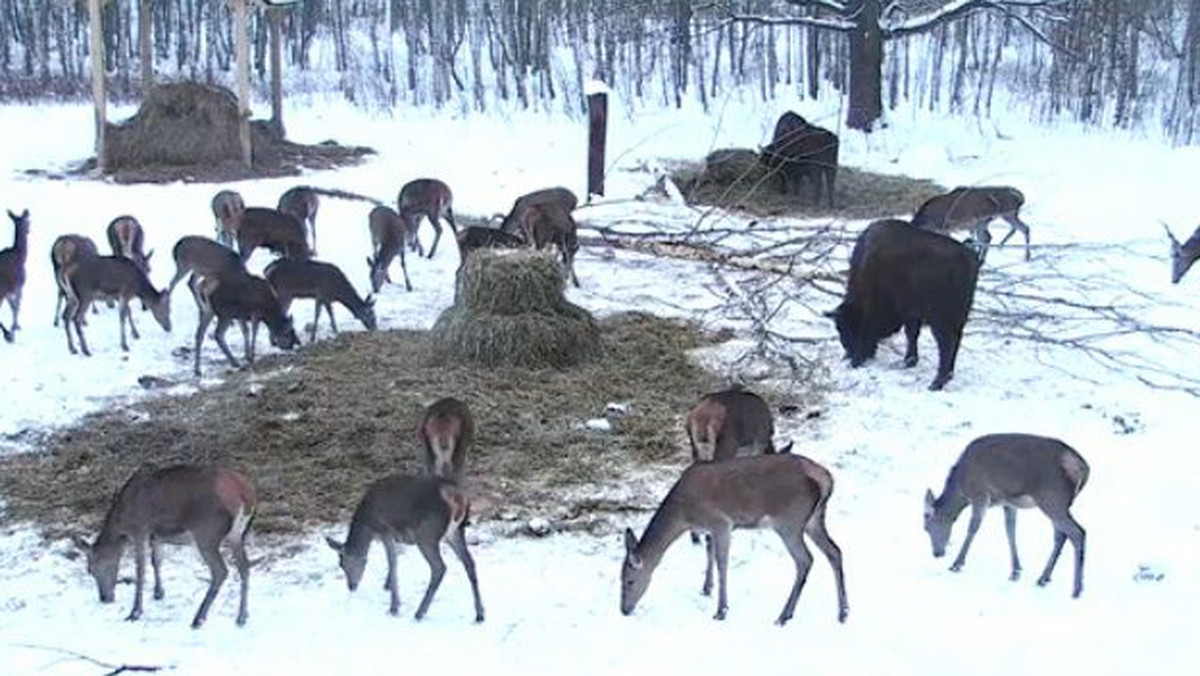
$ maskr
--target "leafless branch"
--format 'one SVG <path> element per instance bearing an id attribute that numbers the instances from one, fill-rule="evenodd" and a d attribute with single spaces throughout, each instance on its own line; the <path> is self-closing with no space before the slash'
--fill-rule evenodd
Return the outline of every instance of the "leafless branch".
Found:
<path id="1" fill-rule="evenodd" d="M 107 669 L 104 676 L 115 676 L 119 674 L 136 672 L 149 673 L 170 669 L 173 667 L 158 665 L 115 664 L 103 661 L 79 652 L 52 646 L 29 644 L 16 644 L 21 647 L 51 652 L 91 664 L 103 669 Z"/>

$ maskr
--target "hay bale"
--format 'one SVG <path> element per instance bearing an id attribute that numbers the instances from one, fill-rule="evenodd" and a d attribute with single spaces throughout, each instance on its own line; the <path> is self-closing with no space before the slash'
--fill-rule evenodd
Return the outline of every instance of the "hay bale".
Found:
<path id="1" fill-rule="evenodd" d="M 705 157 L 704 179 L 720 184 L 731 184 L 740 180 L 745 181 L 758 181 L 765 173 L 765 169 L 760 163 L 759 155 L 755 150 L 747 148 L 728 148 L 715 150 Z"/>
<path id="2" fill-rule="evenodd" d="M 162 165 L 177 166 L 215 164 L 240 158 L 238 101 L 231 91 L 223 87 L 193 82 L 162 83 L 152 88 L 134 116 L 123 122 L 108 126 L 105 150 L 107 165 L 112 171 Z"/>
<path id="3" fill-rule="evenodd" d="M 431 331 L 432 352 L 435 363 L 466 362 L 492 367 L 565 368 L 593 359 L 601 349 L 599 326 L 589 312 L 565 300 L 561 266 L 549 252 L 490 250 L 479 250 L 469 255 L 459 272 L 455 305 L 442 313 Z"/>

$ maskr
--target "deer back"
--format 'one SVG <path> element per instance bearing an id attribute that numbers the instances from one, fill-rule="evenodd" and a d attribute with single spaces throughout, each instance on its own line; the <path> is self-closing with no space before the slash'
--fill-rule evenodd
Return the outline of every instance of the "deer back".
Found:
<path id="1" fill-rule="evenodd" d="M 77 259 L 81 257 L 94 257 L 99 255 L 98 248 L 94 241 L 84 235 L 69 234 L 58 236 L 52 244 L 50 258 L 56 279 L 61 286 L 64 281 L 61 276 L 63 270 L 67 268 Z"/>
<path id="2" fill-rule="evenodd" d="M 108 536 L 134 537 L 145 534 L 170 537 L 197 530 L 217 530 L 222 536 L 229 531 L 237 514 L 250 515 L 256 510 L 257 498 L 253 485 L 242 475 L 234 471 L 214 466 L 188 465 L 175 465 L 155 470 L 143 469 L 135 472 L 119 491 L 110 508 L 102 533 Z"/>
<path id="3" fill-rule="evenodd" d="M 319 206 L 319 196 L 310 186 L 296 186 L 284 192 L 278 201 L 277 210 L 286 213 L 290 214 L 302 222 L 315 220 Z"/>
<path id="4" fill-rule="evenodd" d="M 523 218 L 526 210 L 533 206 L 547 204 L 556 205 L 570 214 L 578 205 L 578 198 L 572 191 L 567 188 L 559 186 L 541 189 L 528 193 L 517 198 L 509 212 L 502 221 L 500 228 L 507 232 L 516 233 L 521 231 Z"/>
<path id="5" fill-rule="evenodd" d="M 284 257 L 293 258 L 308 258 L 311 254 L 308 246 L 303 223 L 293 215 L 278 210 L 256 207 L 249 207 L 244 210 L 239 218 L 237 232 L 238 249 L 244 261 L 256 247 L 264 247 Z"/>
<path id="6" fill-rule="evenodd" d="M 124 215 L 117 217 L 110 222 L 106 229 L 106 235 L 114 256 L 124 256 L 131 259 L 145 271 L 149 272 L 149 261 L 150 255 L 144 251 L 144 231 L 138 220 L 134 216 Z"/>
<path id="7" fill-rule="evenodd" d="M 764 400 L 754 393 L 740 389 L 731 389 L 706 395 L 689 411 L 685 423 L 692 448 L 693 460 L 728 460 L 744 449 L 751 454 L 774 452 L 773 442 L 774 426 L 771 410 Z"/>
<path id="8" fill-rule="evenodd" d="M 435 402 L 426 409 L 418 425 L 418 436 L 424 451 L 424 458 L 427 474 L 460 480 L 465 470 L 466 459 L 474 438 L 474 420 L 469 408 L 464 402 L 452 397 L 446 397 Z"/>
<path id="9" fill-rule="evenodd" d="M 419 178 L 406 183 L 400 190 L 397 200 L 399 215 L 404 216 L 411 214 L 426 214 L 431 220 L 435 220 L 452 209 L 453 203 L 453 193 L 447 184 L 441 180 L 430 178 Z"/>
<path id="10" fill-rule="evenodd" d="M 376 537 L 391 537 L 408 544 L 440 540 L 467 516 L 468 504 L 463 493 L 451 482 L 439 477 L 392 475 L 374 482 L 368 489 L 355 512 L 351 524 L 351 532 L 362 529 L 373 530 Z"/>
<path id="11" fill-rule="evenodd" d="M 993 434 L 977 438 L 968 445 L 948 475 L 945 493 L 958 493 L 971 502 L 983 500 L 989 503 L 1009 503 L 1021 506 L 1046 494 L 1056 494 L 1067 498 L 1067 505 L 1082 489 L 1088 479 L 1089 467 L 1080 454 L 1058 439 L 1025 434 Z"/>
<path id="12" fill-rule="evenodd" d="M 203 277 L 217 276 L 245 271 L 240 257 L 230 249 L 214 240 L 202 236 L 186 235 L 179 239 L 173 248 L 172 253 L 178 271 L 189 271 Z"/>

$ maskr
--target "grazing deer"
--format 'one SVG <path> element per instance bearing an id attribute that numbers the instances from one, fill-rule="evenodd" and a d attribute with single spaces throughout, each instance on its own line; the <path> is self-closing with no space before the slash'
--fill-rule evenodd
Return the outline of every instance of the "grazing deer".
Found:
<path id="1" fill-rule="evenodd" d="M 327 312 L 334 334 L 338 332 L 331 304 L 335 301 L 343 305 L 369 330 L 376 330 L 377 326 L 373 296 L 361 298 L 339 268 L 332 264 L 313 260 L 277 259 L 264 270 L 265 277 L 275 291 L 283 312 L 287 313 L 293 298 L 311 298 L 315 300 L 315 314 L 309 337 L 311 342 L 315 342 L 317 327 L 322 308 Z"/>
<path id="2" fill-rule="evenodd" d="M 1196 229 L 1188 239 L 1181 245 L 1165 223 L 1163 225 L 1170 240 L 1172 268 L 1171 278 L 1172 284 L 1178 284 L 1191 267 L 1200 256 L 1200 226 Z"/>
<path id="3" fill-rule="evenodd" d="M 521 227 L 526 241 L 539 250 L 553 244 L 560 251 L 564 277 L 570 279 L 576 288 L 581 287 L 572 265 L 579 248 L 576 223 L 568 211 L 556 204 L 544 203 L 529 206 L 522 215 Z"/>
<path id="4" fill-rule="evenodd" d="M 149 260 L 154 251 L 145 252 L 143 248 L 144 244 L 144 231 L 137 219 L 132 216 L 124 215 L 113 219 L 106 228 L 106 235 L 114 256 L 124 256 L 134 261 L 142 270 L 148 274 L 150 270 Z"/>
<path id="5" fill-rule="evenodd" d="M 731 531 L 735 528 L 756 528 L 768 525 L 778 533 L 797 566 L 793 586 L 777 622 L 781 626 L 790 620 L 812 563 L 812 556 L 803 539 L 807 533 L 830 562 L 836 580 L 839 622 L 844 622 L 848 614 L 841 553 L 824 526 L 826 506 L 833 488 L 833 478 L 825 468 L 804 456 L 790 454 L 790 445 L 778 454 L 734 458 L 723 462 L 698 462 L 686 468 L 653 515 L 640 540 L 627 528 L 624 535 L 626 553 L 621 572 L 621 613 L 631 614 L 650 583 L 653 574 L 668 547 L 687 530 L 699 530 L 712 535 L 718 574 L 718 605 L 714 619 L 724 619 L 728 610 L 726 582 Z"/>
<path id="6" fill-rule="evenodd" d="M 168 286 L 168 294 L 172 293 L 176 285 L 188 274 L 201 278 L 216 277 L 246 272 L 242 259 L 229 248 L 209 238 L 192 235 L 185 235 L 179 239 L 173 248 L 172 253 L 176 266 L 176 271 Z M 195 290 L 195 284 L 188 285 Z M 201 300 L 197 299 L 198 307 Z"/>
<path id="7" fill-rule="evenodd" d="M 774 428 L 771 410 L 764 400 L 756 394 L 737 387 L 705 395 L 687 414 L 685 424 L 692 453 L 693 461 L 727 460 L 739 454 L 774 453 L 773 440 Z"/>
<path id="8" fill-rule="evenodd" d="M 162 543 L 185 544 L 189 538 L 195 544 L 211 575 L 208 589 L 192 621 L 192 628 L 203 626 L 209 609 L 229 572 L 219 549 L 222 542 L 230 542 L 241 583 L 237 625 L 244 625 L 248 618 L 247 603 L 249 564 L 245 549 L 245 540 L 257 508 L 256 492 L 250 481 L 240 473 L 228 469 L 210 466 L 178 465 L 155 470 L 143 468 L 133 474 L 116 495 L 99 534 L 92 544 L 77 538 L 76 545 L 86 552 L 88 571 L 96 581 L 101 603 L 114 602 L 120 561 L 127 542 L 133 545 L 135 560 L 135 599 L 127 620 L 134 621 L 142 616 L 146 548 L 150 549 L 154 581 L 153 598 L 159 601 L 164 595 L 160 572 Z"/>
<path id="9" fill-rule="evenodd" d="M 398 257 L 404 276 L 406 291 L 412 291 L 412 286 L 407 273 L 404 250 L 406 243 L 414 250 L 419 247 L 415 229 L 411 229 L 407 221 L 394 210 L 386 206 L 380 205 L 373 208 L 369 214 L 369 227 L 372 243 L 372 255 L 366 259 L 370 270 L 370 282 L 374 293 L 378 293 L 385 282 L 391 283 L 388 269 L 393 258 Z"/>
<path id="10" fill-rule="evenodd" d="M 318 192 L 308 186 L 296 186 L 284 192 L 279 199 L 277 207 L 278 211 L 290 214 L 302 223 L 306 224 L 311 236 L 311 251 L 315 254 L 317 248 L 316 243 L 316 233 L 315 222 L 319 205 Z"/>
<path id="11" fill-rule="evenodd" d="M 225 334 L 232 321 L 238 321 L 243 336 L 246 365 L 253 365 L 259 323 L 265 323 L 268 329 L 271 344 L 283 350 L 291 350 L 299 345 L 291 317 L 285 313 L 270 283 L 260 277 L 239 271 L 194 280 L 193 293 L 200 307 L 199 321 L 194 340 L 194 374 L 200 377 L 200 349 L 208 326 L 215 317 L 217 322 L 214 332 L 214 339 L 234 369 L 243 367 L 233 355 L 225 340 Z"/>
<path id="12" fill-rule="evenodd" d="M 525 212 L 529 207 L 546 204 L 556 205 L 569 213 L 575 209 L 578 203 L 577 196 L 569 189 L 561 186 L 541 189 L 523 195 L 515 200 L 510 212 L 504 216 L 500 226 L 502 230 L 511 234 L 520 234 L 522 230 L 522 225 Z"/>
<path id="13" fill-rule="evenodd" d="M 79 339 L 80 349 L 85 356 L 91 356 L 82 328 L 82 319 L 86 311 L 97 298 L 110 298 L 118 300 L 122 351 L 129 351 L 125 327 L 127 323 L 135 340 L 141 338 L 133 321 L 129 303 L 132 298 L 140 299 L 144 308 L 150 309 L 154 318 L 165 331 L 171 331 L 170 310 L 170 293 L 155 289 L 142 269 L 130 259 L 123 256 L 79 256 L 61 272 L 67 297 L 67 303 L 62 315 L 70 354 L 77 354 L 71 332 L 72 325 Z"/>
<path id="14" fill-rule="evenodd" d="M 468 226 L 458 232 L 456 238 L 460 253 L 460 265 L 465 262 L 468 255 L 472 252 L 480 249 L 501 248 L 518 248 L 524 246 L 525 242 L 520 235 L 507 232 L 497 228 L 478 226 Z"/>
<path id="15" fill-rule="evenodd" d="M 458 230 L 454 220 L 452 211 L 453 195 L 448 185 L 440 180 L 429 178 L 421 178 L 409 182 L 403 186 L 398 196 L 398 213 L 405 221 L 415 242 L 421 216 L 427 218 L 435 232 L 434 240 L 428 254 L 428 258 L 433 258 L 442 233 L 441 219 L 445 219 L 450 225 L 453 232 L 457 234 Z M 423 254 L 418 242 L 419 255 Z"/>
<path id="16" fill-rule="evenodd" d="M 385 547 L 388 569 L 386 586 L 391 596 L 389 613 L 397 616 L 400 604 L 396 572 L 397 543 L 416 544 L 430 567 L 430 580 L 415 615 L 417 621 L 423 618 L 443 578 L 446 568 L 440 553 L 440 543 L 446 542 L 462 563 L 472 588 L 476 622 L 484 621 L 484 610 L 480 596 L 474 561 L 468 549 L 464 533 L 470 510 L 469 497 L 454 483 L 439 477 L 393 475 L 379 480 L 370 485 L 354 512 L 344 544 L 327 537 L 327 544 L 336 551 L 350 591 L 355 591 L 361 581 L 372 541 L 377 538 Z"/>
<path id="17" fill-rule="evenodd" d="M 99 256 L 98 247 L 92 239 L 86 236 L 75 234 L 66 234 L 56 238 L 51 249 L 51 263 L 58 291 L 53 323 L 54 327 L 58 328 L 64 304 L 67 300 L 67 283 L 63 273 L 78 258 Z"/>
<path id="18" fill-rule="evenodd" d="M 425 466 L 428 474 L 462 482 L 468 453 L 473 443 L 474 433 L 474 420 L 468 406 L 457 398 L 447 397 L 434 402 L 425 411 L 418 425 L 418 436 L 424 451 Z"/>
<path id="19" fill-rule="evenodd" d="M 1001 218 L 1010 225 L 1010 230 L 1000 242 L 1002 247 L 1018 229 L 1025 238 L 1025 259 L 1030 260 L 1030 235 L 1028 226 L 1020 219 L 1018 213 L 1024 202 L 1024 196 L 1019 190 L 1006 186 L 976 186 L 972 187 L 957 187 L 948 193 L 930 198 L 919 207 L 912 220 L 912 226 L 944 234 L 958 230 L 970 230 L 979 252 L 980 264 L 984 261 L 991 239 L 987 226 L 994 218 Z"/>
<path id="20" fill-rule="evenodd" d="M 0 333 L 7 342 L 13 342 L 15 332 L 19 329 L 18 315 L 26 276 L 26 265 L 28 250 L 28 239 L 30 224 L 29 210 L 25 209 L 20 215 L 14 214 L 11 210 L 7 212 L 13 223 L 14 229 L 13 245 L 9 248 L 0 251 L 0 299 L 6 299 L 12 311 L 12 329 L 7 328 L 0 324 Z"/>
<path id="21" fill-rule="evenodd" d="M 233 247 L 236 240 L 238 224 L 242 213 L 246 208 L 243 200 L 239 193 L 229 190 L 221 190 L 212 198 L 211 207 L 216 223 L 216 238 L 219 242 L 228 247 Z"/>
<path id="22" fill-rule="evenodd" d="M 1015 538 L 1017 508 L 1038 507 L 1054 524 L 1054 541 L 1052 553 L 1037 583 L 1041 587 L 1048 583 L 1065 541 L 1070 538 L 1075 551 L 1073 598 L 1081 594 L 1085 543 L 1085 531 L 1070 513 L 1070 507 L 1089 477 L 1089 466 L 1079 453 L 1057 439 L 1024 434 L 993 434 L 977 438 L 968 445 L 950 471 L 941 496 L 935 497 L 928 489 L 925 498 L 924 523 L 931 540 L 934 557 L 943 557 L 954 521 L 967 506 L 971 505 L 971 516 L 966 537 L 950 570 L 957 572 L 962 569 L 969 547 L 989 506 L 999 504 L 1003 506 L 1006 530 L 1011 559 L 1011 580 L 1017 580 L 1021 571 Z"/>
<path id="23" fill-rule="evenodd" d="M 273 209 L 254 207 L 244 209 L 239 219 L 236 236 L 241 261 L 246 262 L 257 247 L 264 247 L 283 257 L 292 258 L 307 258 L 311 256 L 303 223 L 293 215 Z"/>

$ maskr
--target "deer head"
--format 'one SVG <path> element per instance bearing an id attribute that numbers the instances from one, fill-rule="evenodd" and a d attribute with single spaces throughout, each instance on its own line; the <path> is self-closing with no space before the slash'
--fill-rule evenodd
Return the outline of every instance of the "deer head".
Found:
<path id="1" fill-rule="evenodd" d="M 1200 227 L 1181 245 L 1167 225 L 1163 222 L 1163 226 L 1171 243 L 1171 253 L 1172 269 L 1171 278 L 1172 284 L 1178 284 L 1196 260 L 1200 258 Z"/>

